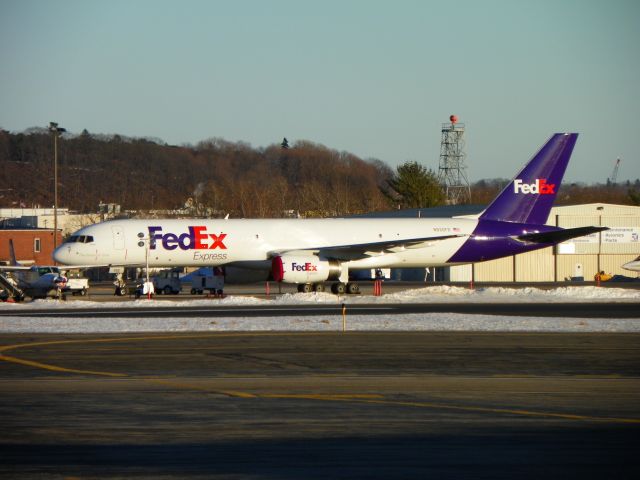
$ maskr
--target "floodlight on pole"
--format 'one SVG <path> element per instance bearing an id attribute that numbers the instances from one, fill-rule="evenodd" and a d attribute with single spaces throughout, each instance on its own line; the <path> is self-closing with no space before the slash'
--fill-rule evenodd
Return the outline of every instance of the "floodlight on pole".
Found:
<path id="1" fill-rule="evenodd" d="M 58 147 L 57 149 L 58 137 L 67 130 L 58 126 L 58 123 L 54 122 L 49 122 L 49 131 L 53 133 L 54 139 L 54 251 L 57 247 L 57 227 L 58 183 L 58 174 L 57 170 L 58 160 Z"/>

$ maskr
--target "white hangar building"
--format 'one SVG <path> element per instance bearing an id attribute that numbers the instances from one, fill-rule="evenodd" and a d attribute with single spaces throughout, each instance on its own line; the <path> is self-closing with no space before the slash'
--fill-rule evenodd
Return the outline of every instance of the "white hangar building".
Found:
<path id="1" fill-rule="evenodd" d="M 584 205 L 562 206 L 552 208 L 547 224 L 566 228 L 586 226 L 607 226 L 609 230 L 574 239 L 556 246 L 527 253 L 475 264 L 450 267 L 445 272 L 445 280 L 451 281 L 504 282 L 545 282 L 564 281 L 576 277 L 584 277 L 584 281 L 593 281 L 596 273 L 600 271 L 613 275 L 622 275 L 634 278 L 640 274 L 622 269 L 621 265 L 634 259 L 640 255 L 640 207 L 598 203 Z"/>

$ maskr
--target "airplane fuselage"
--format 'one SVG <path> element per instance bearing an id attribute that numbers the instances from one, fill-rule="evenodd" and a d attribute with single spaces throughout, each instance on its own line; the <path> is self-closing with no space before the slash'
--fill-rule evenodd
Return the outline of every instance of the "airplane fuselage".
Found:
<path id="1" fill-rule="evenodd" d="M 1 273 L 8 271 L 13 279 L 12 283 L 21 290 L 28 296 L 36 298 L 41 297 L 45 297 L 51 291 L 63 288 L 66 283 L 67 279 L 56 266 L 41 266 L 35 265 L 30 267 L 17 266 L 11 266 L 3 267 Z"/>
<path id="2" fill-rule="evenodd" d="M 15 271 L 14 274 L 17 278 L 19 282 L 24 282 L 25 284 L 34 285 L 39 287 L 52 285 L 54 283 L 49 279 L 54 278 L 61 277 L 61 273 L 59 267 L 53 266 L 33 266 L 26 270 Z"/>
<path id="3" fill-rule="evenodd" d="M 332 218 L 328 219 L 251 219 L 117 220 L 109 221 L 80 230 L 56 252 L 56 260 L 68 266 L 91 263 L 107 265 L 146 265 L 147 259 L 150 267 L 192 266 L 197 267 L 241 263 L 246 266 L 262 267 L 280 252 L 300 252 L 304 255 L 313 254 L 315 250 L 366 243 L 374 244 L 418 237 L 452 237 L 439 240 L 427 241 L 408 247 L 371 249 L 365 258 L 356 258 L 346 261 L 350 269 L 389 268 L 440 266 L 487 260 L 505 255 L 505 250 L 521 253 L 533 247 L 513 240 L 513 236 L 554 227 L 501 222 L 501 231 L 494 233 L 486 226 L 491 222 L 480 222 L 475 219 L 353 219 Z M 474 249 L 474 244 L 483 247 Z"/>

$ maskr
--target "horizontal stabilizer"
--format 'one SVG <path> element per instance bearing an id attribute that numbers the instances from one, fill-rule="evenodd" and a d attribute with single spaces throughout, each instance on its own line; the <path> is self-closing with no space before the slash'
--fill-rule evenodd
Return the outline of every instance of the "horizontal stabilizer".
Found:
<path id="1" fill-rule="evenodd" d="M 28 271 L 32 269 L 32 267 L 30 266 L 16 265 L 3 265 L 1 266 L 0 267 L 0 272 L 3 271 L 13 272 L 14 271 Z"/>
<path id="2" fill-rule="evenodd" d="M 608 227 L 595 227 L 592 226 L 588 227 L 580 227 L 547 232 L 523 234 L 516 237 L 518 240 L 529 243 L 544 243 L 555 244 L 563 242 L 570 239 L 585 236 L 590 234 L 608 230 Z"/>

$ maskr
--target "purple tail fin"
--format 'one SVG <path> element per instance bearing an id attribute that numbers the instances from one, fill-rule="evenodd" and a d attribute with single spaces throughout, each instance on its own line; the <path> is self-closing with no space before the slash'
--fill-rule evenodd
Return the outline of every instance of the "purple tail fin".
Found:
<path id="1" fill-rule="evenodd" d="M 535 224 L 542 224 L 546 223 L 572 152 L 577 139 L 578 133 L 553 134 L 547 142 L 503 190 L 481 215 L 479 219 Z"/>

